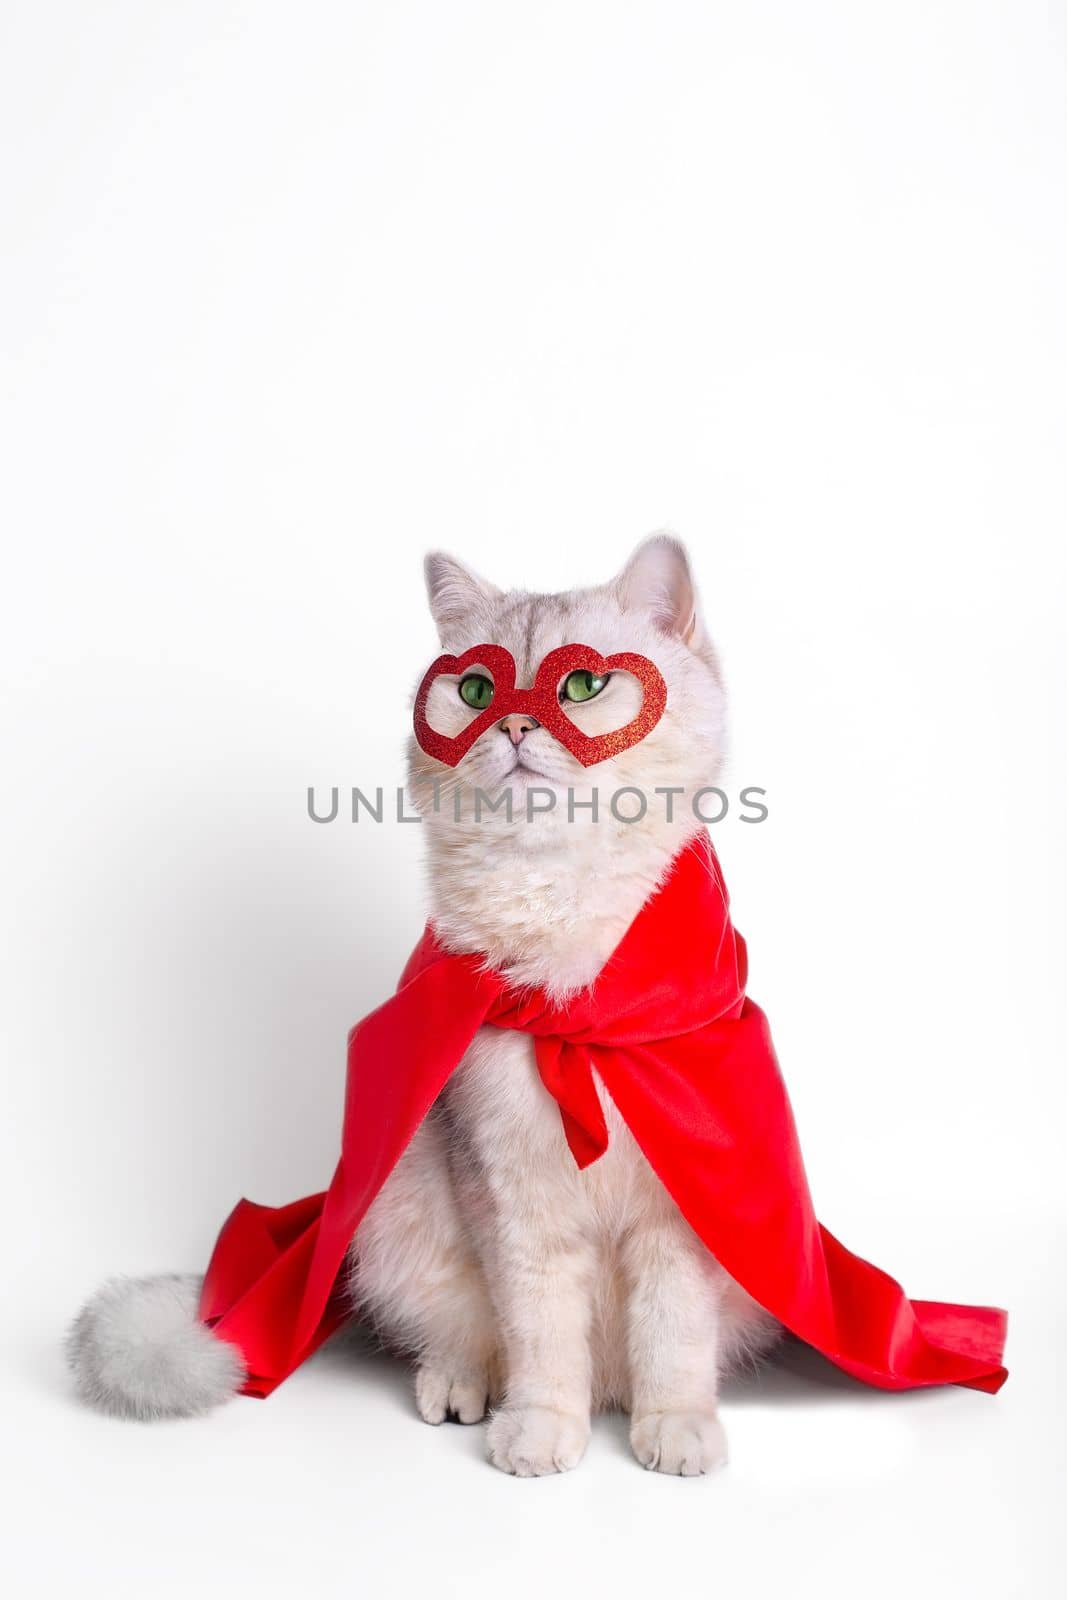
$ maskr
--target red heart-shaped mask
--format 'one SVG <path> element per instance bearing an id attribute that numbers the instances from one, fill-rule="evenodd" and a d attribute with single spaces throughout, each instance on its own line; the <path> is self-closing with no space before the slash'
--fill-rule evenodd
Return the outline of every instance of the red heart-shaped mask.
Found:
<path id="1" fill-rule="evenodd" d="M 592 766 L 638 743 L 658 723 L 666 707 L 667 689 L 662 675 L 652 661 L 637 653 L 623 652 L 604 656 L 590 647 L 577 643 L 560 646 L 543 657 L 531 689 L 515 688 L 516 667 L 512 654 L 503 646 L 482 643 L 458 655 L 442 654 L 430 665 L 418 689 L 414 709 L 414 733 L 422 750 L 447 766 L 454 767 L 486 730 L 511 713 L 528 713 L 547 729 L 584 767 Z M 594 737 L 584 734 L 567 715 L 559 700 L 560 685 L 574 671 L 588 671 L 600 676 L 623 670 L 641 682 L 644 700 L 636 717 L 620 728 Z M 475 664 L 490 670 L 494 685 L 493 701 L 459 735 L 449 736 L 431 728 L 426 716 L 426 705 L 432 684 L 442 675 L 460 675 Z"/>

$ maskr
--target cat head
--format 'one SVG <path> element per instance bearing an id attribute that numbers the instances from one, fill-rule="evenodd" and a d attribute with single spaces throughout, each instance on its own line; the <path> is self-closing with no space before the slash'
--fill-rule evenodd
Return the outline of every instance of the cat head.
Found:
<path id="1" fill-rule="evenodd" d="M 478 645 L 503 646 L 514 660 L 516 687 L 530 688 L 546 655 L 562 646 L 580 644 L 609 657 L 624 653 L 646 657 L 667 689 L 665 710 L 645 736 L 587 767 L 532 714 L 490 715 L 500 667 L 471 658 L 434 679 L 425 698 L 425 718 L 431 730 L 454 740 L 481 716 L 489 726 L 454 765 L 447 765 L 412 740 L 410 750 L 411 794 L 424 817 L 439 829 L 477 828 L 524 835 L 529 842 L 595 824 L 590 802 L 596 794 L 596 826 L 639 830 L 662 825 L 668 802 L 656 789 L 683 789 L 672 807 L 692 820 L 691 795 L 719 780 L 724 745 L 725 701 L 716 658 L 702 620 L 688 555 L 680 541 L 661 533 L 643 542 L 617 576 L 600 587 L 550 594 L 501 591 L 449 555 L 433 553 L 426 560 L 427 589 L 443 652 L 461 657 Z M 649 688 L 625 670 L 579 673 L 551 688 L 562 713 L 584 734 L 593 738 L 619 730 L 639 717 Z M 641 810 L 641 796 L 648 810 L 637 822 L 623 821 Z M 622 817 L 611 813 L 613 795 Z"/>

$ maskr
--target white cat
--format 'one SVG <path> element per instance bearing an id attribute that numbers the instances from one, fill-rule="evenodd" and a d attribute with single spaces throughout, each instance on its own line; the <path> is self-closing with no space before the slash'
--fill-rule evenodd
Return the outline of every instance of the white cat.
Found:
<path id="1" fill-rule="evenodd" d="M 581 1459 L 597 1407 L 620 1406 L 630 1413 L 633 1452 L 644 1466 L 686 1476 L 711 1470 L 726 1458 L 716 1400 L 723 1371 L 769 1346 L 778 1327 L 723 1271 L 685 1222 L 602 1091 L 611 1147 L 580 1172 L 565 1141 L 558 1106 L 541 1083 L 527 1035 L 484 1027 L 358 1230 L 348 1268 L 353 1304 L 390 1345 L 416 1358 L 416 1404 L 424 1420 L 476 1422 L 493 1406 L 487 1442 L 493 1464 L 523 1477 L 567 1470 Z M 689 799 L 719 778 L 724 738 L 724 695 L 683 546 L 664 534 L 645 541 L 613 583 L 553 596 L 500 592 L 445 555 L 426 560 L 430 604 L 444 649 L 458 653 L 477 643 L 498 642 L 512 651 L 519 685 L 528 684 L 547 651 L 576 641 L 608 654 L 633 650 L 654 660 L 668 686 L 668 710 L 643 741 L 586 770 L 532 717 L 507 715 L 451 770 L 410 743 L 410 791 L 425 820 L 434 931 L 451 951 L 480 952 L 514 984 L 534 984 L 561 998 L 591 983 L 698 823 Z M 195 1326 L 195 1279 L 110 1284 L 72 1329 L 69 1352 L 84 1393 L 109 1409 L 142 1416 L 200 1410 L 232 1393 L 240 1379 L 230 1354 L 207 1330 Z M 619 727 L 638 713 L 642 690 L 626 673 L 614 673 L 566 712 L 590 735 Z M 436 679 L 427 709 L 433 728 L 455 735 L 477 715 L 452 676 Z M 607 805 L 611 794 L 632 786 L 650 801 L 640 821 L 624 821 Z M 514 812 L 474 810 L 473 790 L 512 791 Z M 544 793 L 527 809 L 529 790 L 551 791 L 558 803 L 548 812 Z"/>

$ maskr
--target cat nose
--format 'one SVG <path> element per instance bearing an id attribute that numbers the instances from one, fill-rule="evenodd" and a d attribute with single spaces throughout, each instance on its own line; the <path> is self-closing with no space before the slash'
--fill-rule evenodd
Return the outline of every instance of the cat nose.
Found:
<path id="1" fill-rule="evenodd" d="M 525 734 L 540 726 L 539 722 L 530 715 L 514 713 L 504 717 L 499 724 L 500 729 L 506 733 L 516 747 L 520 744 Z"/>

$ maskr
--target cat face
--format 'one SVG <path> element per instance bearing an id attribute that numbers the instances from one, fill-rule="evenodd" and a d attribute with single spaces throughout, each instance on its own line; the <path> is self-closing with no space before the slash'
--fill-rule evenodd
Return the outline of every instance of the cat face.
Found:
<path id="1" fill-rule="evenodd" d="M 720 771 L 724 730 L 724 697 L 715 659 L 698 614 L 696 594 L 684 547 L 662 534 L 644 542 L 618 577 L 602 587 L 553 595 L 501 592 L 448 556 L 430 555 L 426 564 L 430 603 L 444 651 L 459 655 L 481 644 L 505 646 L 515 661 L 517 687 L 530 687 L 545 656 L 564 645 L 582 644 L 606 656 L 632 652 L 651 660 L 667 685 L 666 710 L 640 742 L 586 767 L 534 718 L 515 713 L 494 721 L 454 767 L 445 766 L 412 740 L 409 757 L 413 800 L 426 817 L 443 827 L 456 823 L 456 805 L 466 823 L 475 815 L 475 790 L 497 802 L 510 789 L 512 822 L 505 809 L 480 808 L 479 827 L 524 827 L 532 807 L 539 827 L 588 825 L 595 790 L 601 822 L 620 789 L 635 789 L 644 797 L 650 817 L 663 816 L 667 801 L 654 791 L 668 787 L 686 790 L 673 804 L 685 809 L 693 792 L 715 783 Z M 559 709 L 586 736 L 606 735 L 627 725 L 641 712 L 645 689 L 626 671 L 612 671 L 602 680 L 587 672 L 560 686 Z M 456 738 L 492 705 L 494 670 L 490 659 L 465 661 L 462 672 L 443 674 L 433 681 L 424 708 L 432 730 Z M 619 809 L 631 816 L 641 809 L 637 795 L 618 798 Z"/>

